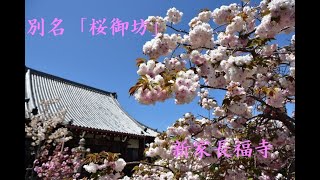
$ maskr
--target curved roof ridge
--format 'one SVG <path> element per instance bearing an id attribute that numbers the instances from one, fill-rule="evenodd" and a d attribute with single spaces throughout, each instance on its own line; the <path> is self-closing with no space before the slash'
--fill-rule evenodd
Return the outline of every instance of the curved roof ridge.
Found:
<path id="1" fill-rule="evenodd" d="M 95 88 L 91 86 L 87 85 L 77 82 L 70 80 L 54 75 L 50 74 L 37 70 L 27 67 L 26 66 L 26 70 L 30 70 L 30 73 L 32 73 L 48 77 L 53 79 L 58 80 L 75 85 L 80 87 L 85 88 L 92 91 L 101 93 L 107 95 L 111 95 L 115 98 L 117 98 L 117 96 L 116 92 L 111 92 L 96 88 Z"/>
<path id="2" fill-rule="evenodd" d="M 146 125 L 138 121 L 127 113 L 122 107 L 118 101 L 116 100 L 118 99 L 114 99 L 114 100 L 119 108 L 134 122 L 138 125 L 144 127 L 144 128 L 147 127 L 147 128 L 152 130 L 156 132 L 159 132 L 157 130 Z"/>
<path id="3" fill-rule="evenodd" d="M 61 99 L 59 106 L 53 106 L 49 111 L 56 111 L 60 108 L 65 108 L 69 110 L 66 116 L 66 121 L 74 120 L 72 125 L 92 129 L 100 129 L 106 131 L 110 131 L 128 134 L 134 134 L 140 136 L 157 136 L 158 131 L 138 121 L 127 113 L 122 107 L 117 98 L 117 94 L 88 86 L 83 84 L 72 81 L 53 75 L 29 68 L 26 67 L 25 82 L 26 80 L 25 94 L 26 98 L 31 98 L 30 102 L 36 106 L 40 105 L 41 100 L 51 98 L 58 95 Z M 26 104 L 26 111 L 27 109 L 28 104 Z"/>

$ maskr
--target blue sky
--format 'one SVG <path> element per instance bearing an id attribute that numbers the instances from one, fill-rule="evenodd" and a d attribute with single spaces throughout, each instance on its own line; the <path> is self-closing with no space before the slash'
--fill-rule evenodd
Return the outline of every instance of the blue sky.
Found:
<path id="1" fill-rule="evenodd" d="M 117 92 L 119 101 L 123 108 L 133 117 L 139 121 L 149 126 L 160 130 L 164 130 L 186 112 L 191 112 L 195 114 L 207 115 L 209 113 L 201 108 L 197 105 L 198 97 L 192 103 L 184 105 L 175 105 L 173 98 L 165 102 L 147 106 L 139 104 L 133 97 L 129 97 L 128 91 L 131 86 L 134 85 L 138 77 L 136 73 L 135 59 L 139 57 L 145 57 L 142 52 L 142 47 L 144 43 L 152 38 L 152 34 L 146 31 L 143 36 L 130 32 L 133 20 L 147 19 L 148 16 L 155 15 L 165 16 L 168 8 L 175 7 L 184 13 L 181 22 L 175 27 L 188 30 L 187 24 L 198 13 L 200 9 L 206 8 L 213 10 L 223 5 L 228 5 L 234 2 L 238 3 L 241 1 L 219 0 L 166 0 L 141 0 L 137 1 L 127 0 L 119 0 L 115 1 L 105 0 L 57 0 L 53 1 L 35 0 L 29 0 L 25 2 L 26 4 L 26 13 L 25 30 L 26 34 L 25 51 L 25 66 L 80 83 L 111 92 Z M 92 36 L 89 27 L 92 18 L 96 19 L 101 19 L 106 18 L 106 25 L 110 28 L 106 29 L 107 35 L 102 35 Z M 37 32 L 34 36 L 27 34 L 29 27 L 28 20 L 35 19 L 40 20 L 40 18 L 44 18 L 45 34 L 42 38 Z M 125 33 L 123 38 L 119 32 L 112 36 L 110 27 L 112 18 L 119 18 L 120 20 L 129 22 L 129 29 Z M 64 34 L 60 36 L 54 36 L 48 32 L 52 27 L 50 24 L 55 17 L 64 20 L 59 27 L 64 28 Z M 220 102 L 223 97 L 224 93 L 219 91 L 213 91 L 212 95 Z M 287 43 L 290 40 L 291 36 L 280 36 L 279 44 Z M 88 18 L 84 22 L 84 32 L 81 32 L 81 18 Z M 215 27 L 212 21 L 212 27 Z"/>

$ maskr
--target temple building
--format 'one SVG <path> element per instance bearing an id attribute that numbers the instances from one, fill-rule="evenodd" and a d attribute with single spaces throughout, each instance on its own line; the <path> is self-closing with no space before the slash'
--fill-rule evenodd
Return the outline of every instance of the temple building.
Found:
<path id="1" fill-rule="evenodd" d="M 42 112 L 44 110 L 40 103 L 45 100 L 58 99 L 57 103 L 52 105 L 48 110 L 53 113 L 62 109 L 66 110 L 65 120 L 68 124 L 67 126 L 72 133 L 74 138 L 70 142 L 78 143 L 82 134 L 85 139 L 85 147 L 91 149 L 91 152 L 96 152 L 105 151 L 121 153 L 120 157 L 124 158 L 127 162 L 141 160 L 143 156 L 143 152 L 146 144 L 152 142 L 157 134 L 157 131 L 141 123 L 126 113 L 117 100 L 117 94 L 113 92 L 109 92 L 75 82 L 52 75 L 32 69 L 26 67 L 25 82 L 25 115 L 26 119 L 36 111 Z"/>

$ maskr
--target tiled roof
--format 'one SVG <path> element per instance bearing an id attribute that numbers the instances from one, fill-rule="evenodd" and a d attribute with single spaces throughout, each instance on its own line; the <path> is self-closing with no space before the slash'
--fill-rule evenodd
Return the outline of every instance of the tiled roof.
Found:
<path id="1" fill-rule="evenodd" d="M 85 128 L 110 131 L 110 132 L 130 134 L 142 136 L 156 136 L 157 132 L 132 118 L 122 109 L 116 98 L 116 93 L 108 92 L 71 81 L 55 76 L 31 69 L 28 68 L 25 78 L 25 98 L 30 99 L 28 103 L 26 103 L 26 116 L 28 116 L 28 112 L 36 106 L 40 112 L 43 111 L 42 107 L 39 103 L 44 100 L 58 99 L 57 103 L 50 106 L 49 111 L 50 113 L 57 112 L 63 108 L 66 110 L 66 121 L 73 121 L 72 125 Z M 144 131 L 146 127 L 148 130 Z"/>

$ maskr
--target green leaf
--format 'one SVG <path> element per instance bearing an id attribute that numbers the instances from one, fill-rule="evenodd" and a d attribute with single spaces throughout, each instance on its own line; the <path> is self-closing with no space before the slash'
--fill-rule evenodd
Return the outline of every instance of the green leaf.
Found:
<path id="1" fill-rule="evenodd" d="M 260 137 L 258 136 L 254 136 L 249 140 L 253 143 L 258 144 L 260 141 Z"/>
<path id="2" fill-rule="evenodd" d="M 274 21 L 278 23 L 279 22 L 281 17 L 279 16 L 275 17 L 271 17 L 271 21 Z"/>
<path id="3" fill-rule="evenodd" d="M 138 171 L 139 170 L 139 166 L 137 165 L 138 166 L 133 166 L 135 167 L 131 170 L 134 171 Z"/>
<path id="4" fill-rule="evenodd" d="M 138 87 L 135 85 L 136 86 L 132 86 L 129 90 L 129 95 L 132 96 L 136 91 Z"/>
<path id="5" fill-rule="evenodd" d="M 285 78 L 291 82 L 295 81 L 293 80 L 295 79 L 291 76 L 288 76 Z"/>
<path id="6" fill-rule="evenodd" d="M 145 60 L 147 59 L 141 58 L 137 58 L 136 61 L 136 66 L 138 66 L 139 68 L 140 64 L 141 64 L 147 61 Z"/>
<path id="7" fill-rule="evenodd" d="M 225 105 L 229 106 L 231 102 L 232 101 L 228 98 L 225 98 L 222 103 L 224 105 Z"/>
<path id="8" fill-rule="evenodd" d="M 267 9 L 261 13 L 262 16 L 266 16 L 266 15 L 270 14 L 271 11 L 268 9 Z"/>
<path id="9" fill-rule="evenodd" d="M 206 12 L 211 10 L 207 8 L 202 8 L 204 9 L 200 9 L 200 13 L 202 12 Z"/>

